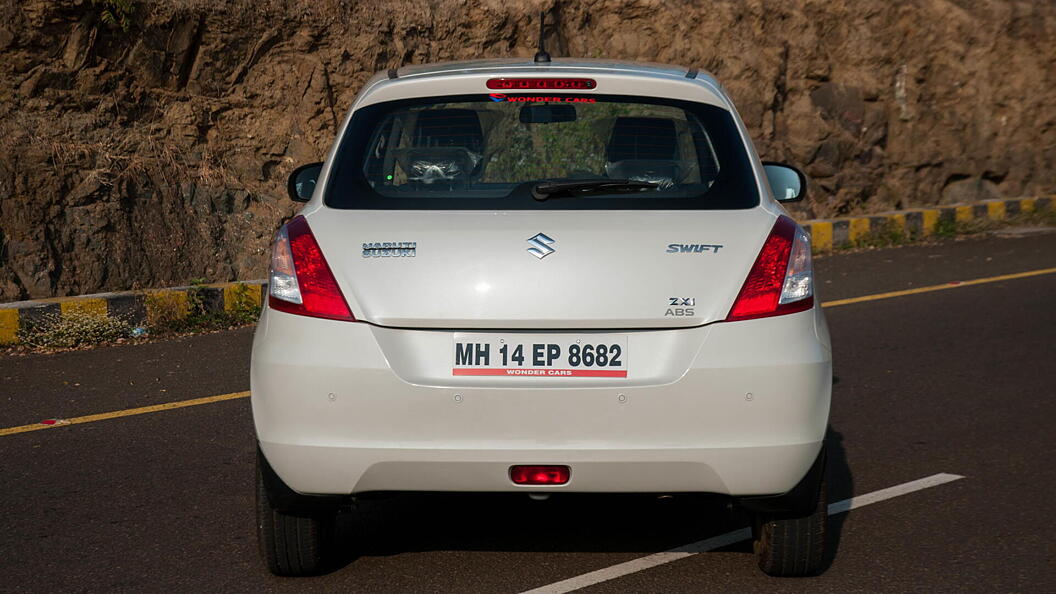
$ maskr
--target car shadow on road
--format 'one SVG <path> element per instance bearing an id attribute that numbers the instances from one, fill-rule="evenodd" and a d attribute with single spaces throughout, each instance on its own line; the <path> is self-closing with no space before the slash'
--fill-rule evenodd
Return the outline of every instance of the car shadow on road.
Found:
<path id="1" fill-rule="evenodd" d="M 725 497 L 689 494 L 661 495 L 615 495 L 557 494 L 544 501 L 535 501 L 522 494 L 423 494 L 401 493 L 384 497 L 361 499 L 352 513 L 341 516 L 338 523 L 338 555 L 332 570 L 336 571 L 362 557 L 377 557 L 427 551 L 474 551 L 530 553 L 607 552 L 653 554 L 751 525 L 746 513 L 731 510 Z M 850 497 L 854 485 L 839 433 L 830 428 L 828 435 L 828 483 L 830 503 Z M 845 514 L 829 518 L 830 543 L 825 568 L 835 559 Z M 752 554 L 750 540 L 723 548 L 718 551 Z"/>
<path id="2" fill-rule="evenodd" d="M 829 504 L 851 498 L 854 493 L 854 484 L 852 471 L 848 462 L 843 444 L 843 435 L 830 425 L 826 437 L 826 446 L 827 456 L 826 471 L 827 495 Z M 825 562 L 823 571 L 828 569 L 833 563 L 837 555 L 845 521 L 848 517 L 848 513 L 835 514 L 828 517 L 828 538 Z"/>

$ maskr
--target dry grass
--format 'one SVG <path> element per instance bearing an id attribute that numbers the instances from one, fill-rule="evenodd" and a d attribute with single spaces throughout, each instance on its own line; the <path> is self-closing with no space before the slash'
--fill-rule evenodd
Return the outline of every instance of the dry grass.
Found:
<path id="1" fill-rule="evenodd" d="M 145 295 L 145 302 L 147 317 L 146 323 L 148 327 L 153 328 L 169 327 L 177 324 L 188 316 L 188 301 L 185 293 L 174 291 L 163 291 Z"/>
<path id="2" fill-rule="evenodd" d="M 163 16 L 185 14 L 201 14 L 221 10 L 226 14 L 247 17 L 261 17 L 291 19 L 307 19 L 325 23 L 354 23 L 353 15 L 376 9 L 371 2 L 362 0 L 316 0 L 309 2 L 302 0 L 226 0 L 219 2 L 212 0 L 142 0 L 143 14 L 148 12 L 155 16 Z M 549 9 L 552 5 L 552 0 L 534 0 L 522 3 L 486 3 L 515 13 L 523 11 L 534 18 L 540 9 Z M 387 10 L 398 12 L 433 10 L 429 2 L 423 3 L 410 0 L 389 0 L 384 6 Z M 464 7 L 468 14 L 474 7 Z"/>
<path id="3" fill-rule="evenodd" d="M 23 112 L 16 118 L 12 118 L 0 125 L 0 152 L 10 154 L 20 143 L 38 152 L 44 160 L 61 172 L 72 170 L 87 174 L 87 181 L 95 181 L 111 187 L 149 177 L 161 176 L 174 185 L 193 180 L 196 184 L 212 187 L 244 187 L 244 183 L 230 171 L 221 155 L 206 149 L 195 163 L 189 163 L 185 157 L 187 151 L 176 144 L 153 134 L 133 134 L 117 126 L 101 126 L 88 133 L 74 131 L 64 119 Z M 136 124 L 139 129 L 148 130 L 153 128 L 150 122 Z"/>

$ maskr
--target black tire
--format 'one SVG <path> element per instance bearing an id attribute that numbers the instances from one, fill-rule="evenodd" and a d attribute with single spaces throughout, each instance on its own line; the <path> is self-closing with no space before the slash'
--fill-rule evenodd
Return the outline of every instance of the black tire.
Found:
<path id="1" fill-rule="evenodd" d="M 795 517 L 786 515 L 781 516 L 764 514 L 756 515 L 753 545 L 760 569 L 768 575 L 779 577 L 809 576 L 818 574 L 823 568 L 826 545 L 828 513 L 827 508 L 826 483 L 822 480 L 816 497 L 815 510 L 808 515 Z"/>
<path id="2" fill-rule="evenodd" d="M 321 511 L 317 513 L 297 515 L 278 511 L 270 500 L 262 474 L 271 469 L 263 469 L 262 465 L 267 463 L 258 458 L 256 473 L 256 503 L 258 542 L 262 557 L 271 573 L 278 576 L 302 576 L 319 574 L 327 569 L 334 547 L 334 525 L 336 521 L 336 513 L 329 511 Z"/>

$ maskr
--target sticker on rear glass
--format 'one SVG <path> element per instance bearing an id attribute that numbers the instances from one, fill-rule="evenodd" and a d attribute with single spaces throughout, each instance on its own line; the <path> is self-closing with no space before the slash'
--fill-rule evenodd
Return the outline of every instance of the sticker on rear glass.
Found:
<path id="1" fill-rule="evenodd" d="M 509 95 L 501 93 L 492 93 L 487 96 L 494 102 L 544 102 L 567 103 L 596 103 L 596 99 L 592 97 L 561 96 L 515 95 Z"/>

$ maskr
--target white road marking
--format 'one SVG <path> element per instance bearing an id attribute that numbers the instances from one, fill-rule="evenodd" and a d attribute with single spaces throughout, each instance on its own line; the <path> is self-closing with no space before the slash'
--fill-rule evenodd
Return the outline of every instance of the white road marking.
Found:
<path id="1" fill-rule="evenodd" d="M 828 515 L 835 515 L 875 503 L 921 490 L 944 484 L 964 478 L 960 475 L 941 473 L 899 485 L 894 486 L 829 504 L 828 509 Z"/>
<path id="2" fill-rule="evenodd" d="M 594 571 L 524 592 L 523 594 L 561 594 L 573 591 L 688 557 L 697 554 L 731 545 L 751 538 L 751 529 L 746 527 L 717 536 Z M 914 492 L 948 483 L 965 477 L 953 474 L 941 473 L 829 504 L 828 515 L 834 515 Z"/>

